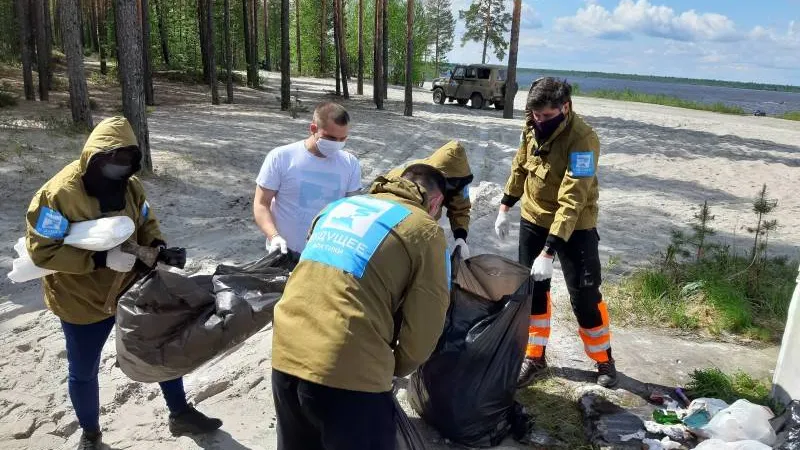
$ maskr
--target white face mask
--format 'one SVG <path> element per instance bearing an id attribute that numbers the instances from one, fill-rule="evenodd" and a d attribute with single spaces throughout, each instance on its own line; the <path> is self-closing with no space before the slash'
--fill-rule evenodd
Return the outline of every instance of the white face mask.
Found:
<path id="1" fill-rule="evenodd" d="M 316 143 L 317 149 L 322 155 L 326 157 L 330 157 L 336 154 L 340 151 L 344 149 L 346 142 L 342 141 L 335 141 L 324 139 L 318 139 Z"/>

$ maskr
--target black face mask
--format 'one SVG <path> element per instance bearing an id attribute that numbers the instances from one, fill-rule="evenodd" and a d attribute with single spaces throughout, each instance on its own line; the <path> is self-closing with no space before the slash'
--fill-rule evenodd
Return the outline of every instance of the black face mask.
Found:
<path id="1" fill-rule="evenodd" d="M 565 118 L 564 114 L 560 112 L 560 114 L 546 121 L 540 123 L 534 121 L 533 126 L 537 142 L 541 144 L 545 142 L 553 135 Z"/>

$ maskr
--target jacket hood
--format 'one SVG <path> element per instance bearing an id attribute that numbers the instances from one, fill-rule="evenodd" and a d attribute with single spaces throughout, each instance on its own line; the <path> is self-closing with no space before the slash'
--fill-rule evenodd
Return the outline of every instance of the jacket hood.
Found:
<path id="1" fill-rule="evenodd" d="M 430 156 L 424 159 L 411 162 L 410 164 L 424 164 L 429 165 L 437 169 L 443 173 L 447 179 L 472 177 L 472 175 L 467 156 L 464 146 L 458 140 L 452 140 L 437 150 Z"/>
<path id="2" fill-rule="evenodd" d="M 101 121 L 94 129 L 87 140 L 83 148 L 80 158 L 80 169 L 81 175 L 85 175 L 87 170 L 90 159 L 95 155 L 101 152 L 108 151 L 124 147 L 134 146 L 138 145 L 137 138 L 130 124 L 126 118 L 120 116 L 116 116 Z"/>
<path id="3" fill-rule="evenodd" d="M 424 188 L 409 180 L 397 177 L 381 177 L 375 179 L 369 190 L 369 194 L 390 194 L 413 203 L 417 204 L 427 210 L 428 206 L 428 202 L 426 198 L 426 192 Z"/>

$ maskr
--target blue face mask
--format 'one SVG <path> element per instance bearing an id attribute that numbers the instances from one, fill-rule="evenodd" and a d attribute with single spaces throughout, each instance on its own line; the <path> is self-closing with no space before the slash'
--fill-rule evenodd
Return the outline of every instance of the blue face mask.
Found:
<path id="1" fill-rule="evenodd" d="M 120 165 L 111 163 L 107 163 L 101 167 L 101 173 L 105 178 L 113 180 L 121 180 L 128 177 L 132 174 L 132 165 Z"/>

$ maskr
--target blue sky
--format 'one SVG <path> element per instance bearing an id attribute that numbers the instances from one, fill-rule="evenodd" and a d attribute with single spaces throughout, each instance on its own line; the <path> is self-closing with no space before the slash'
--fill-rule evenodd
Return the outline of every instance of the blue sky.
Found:
<path id="1" fill-rule="evenodd" d="M 523 0 L 522 24 L 520 40 L 519 66 L 540 68 L 662 75 L 800 85 L 800 0 Z M 454 48 L 448 56 L 451 62 L 480 62 L 482 47 L 479 43 L 468 43 L 462 48 L 463 21 L 458 20 Z M 458 10 L 466 10 L 473 0 L 453 0 L 454 15 L 458 18 Z M 508 12 L 512 10 L 512 0 L 506 0 Z M 498 63 L 493 54 L 489 62 Z"/>

